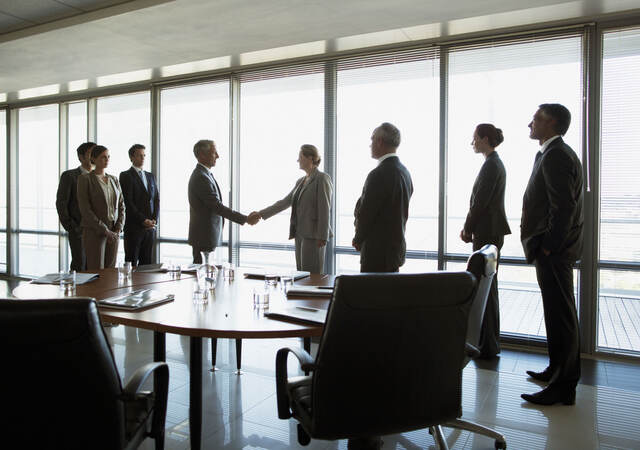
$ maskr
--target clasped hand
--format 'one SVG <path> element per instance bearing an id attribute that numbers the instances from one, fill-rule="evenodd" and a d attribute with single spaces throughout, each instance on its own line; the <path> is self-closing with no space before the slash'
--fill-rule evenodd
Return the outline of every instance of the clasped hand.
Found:
<path id="1" fill-rule="evenodd" d="M 261 216 L 259 212 L 255 211 L 252 211 L 247 217 L 247 222 L 248 224 L 253 226 L 254 225 L 261 219 Z"/>

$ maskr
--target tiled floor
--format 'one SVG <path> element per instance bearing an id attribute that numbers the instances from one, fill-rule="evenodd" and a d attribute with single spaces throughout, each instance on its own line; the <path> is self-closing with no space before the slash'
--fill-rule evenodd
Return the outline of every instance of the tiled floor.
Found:
<path id="1" fill-rule="evenodd" d="M 504 350 L 500 359 L 471 364 L 465 369 L 463 379 L 463 417 L 496 429 L 505 434 L 509 449 L 640 449 L 640 364 L 584 360 L 582 384 L 578 385 L 576 406 L 533 407 L 520 400 L 520 393 L 538 391 L 539 385 L 529 380 L 523 372 L 527 369 L 544 369 L 547 361 L 545 355 Z M 276 412 L 274 369 L 275 353 L 279 347 L 301 345 L 298 339 L 243 340 L 243 375 L 235 375 L 235 342 L 220 338 L 218 346 L 218 371 L 210 373 L 209 341 L 205 340 L 203 431 L 203 449 L 277 449 L 302 448 L 297 444 L 295 420 L 278 420 Z M 166 442 L 166 449 L 188 449 L 188 339 L 167 334 L 167 360 L 170 367 L 170 387 Z M 112 341 L 118 368 L 126 379 L 136 367 L 152 359 L 152 334 L 147 331 L 120 326 L 107 329 Z M 407 449 L 434 448 L 434 441 L 425 429 L 409 433 L 384 437 L 384 449 Z M 444 428 L 451 449 L 494 449 L 491 439 L 469 433 Z M 346 449 L 346 442 L 312 441 L 308 449 Z M 153 442 L 149 439 L 141 448 L 153 449 Z M 290 371 L 296 370 L 292 360 Z"/>

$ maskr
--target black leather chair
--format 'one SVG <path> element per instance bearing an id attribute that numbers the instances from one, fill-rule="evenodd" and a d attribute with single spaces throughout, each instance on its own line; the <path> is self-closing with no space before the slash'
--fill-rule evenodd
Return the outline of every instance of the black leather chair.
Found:
<path id="1" fill-rule="evenodd" d="M 476 290 L 476 278 L 467 271 L 418 274 L 371 274 L 340 276 L 336 279 L 334 292 L 316 359 L 300 348 L 282 348 L 276 355 L 276 376 L 278 415 L 281 419 L 295 418 L 298 422 L 298 439 L 301 445 L 309 444 L 310 437 L 329 440 L 366 437 L 404 432 L 428 427 L 442 448 L 447 448 L 439 425 L 459 417 L 461 408 L 461 384 L 469 310 Z M 299 359 L 303 370 L 311 370 L 312 376 L 288 378 L 287 361 L 290 352 Z"/>
<path id="2" fill-rule="evenodd" d="M 55 300 L 0 300 L 0 338 L 3 348 L 0 375 L 2 447 L 21 449 L 136 449 L 146 437 L 155 438 L 156 449 L 163 449 L 169 373 L 166 363 L 151 363 L 139 368 L 123 389 L 113 355 L 100 322 L 95 301 L 86 297 Z M 140 390 L 151 373 L 155 375 L 153 393 Z"/>
<path id="3" fill-rule="evenodd" d="M 481 355 L 478 349 L 483 319 L 491 284 L 497 270 L 498 254 L 497 248 L 492 245 L 487 245 L 469 256 L 467 264 L 467 271 L 473 274 L 478 281 L 478 285 L 471 308 L 468 321 L 464 367 L 472 359 Z M 452 428 L 465 430 L 484 435 L 495 440 L 494 444 L 496 449 L 506 449 L 506 441 L 504 435 L 484 426 L 460 418 L 456 418 L 441 425 Z"/>

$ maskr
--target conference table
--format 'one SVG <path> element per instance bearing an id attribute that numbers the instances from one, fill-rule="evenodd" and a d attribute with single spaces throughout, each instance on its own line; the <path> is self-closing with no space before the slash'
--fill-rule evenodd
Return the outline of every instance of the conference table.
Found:
<path id="1" fill-rule="evenodd" d="M 322 326 L 272 319 L 264 316 L 264 310 L 253 308 L 253 289 L 263 284 L 263 280 L 248 279 L 243 276 L 251 269 L 237 268 L 233 281 L 219 277 L 207 303 L 200 305 L 191 301 L 196 277 L 183 273 L 178 279 L 167 273 L 133 272 L 128 282 L 119 281 L 117 269 L 101 269 L 97 280 L 77 286 L 75 296 L 92 297 L 98 300 L 123 294 L 142 288 L 151 289 L 175 296 L 173 301 L 136 311 L 125 311 L 99 307 L 99 312 L 103 321 L 151 330 L 154 334 L 153 352 L 155 361 L 166 361 L 166 333 L 188 336 L 190 340 L 190 372 L 189 414 L 191 449 L 200 449 L 202 429 L 202 366 L 203 338 L 229 338 L 236 339 L 237 368 L 239 373 L 241 357 L 241 339 L 276 338 L 287 338 L 296 337 L 304 339 L 304 347 L 308 350 L 310 346 L 310 338 L 322 335 Z M 13 295 L 20 299 L 62 298 L 64 294 L 57 285 L 37 284 L 25 282 L 13 289 Z M 282 306 L 293 302 L 297 305 L 326 309 L 329 303 L 327 299 L 302 298 L 288 301 L 283 294 L 270 298 L 270 307 Z M 313 274 L 306 278 L 296 281 L 295 285 L 333 285 L 334 276 Z M 212 364 L 215 364 L 215 345 L 212 346 Z"/>

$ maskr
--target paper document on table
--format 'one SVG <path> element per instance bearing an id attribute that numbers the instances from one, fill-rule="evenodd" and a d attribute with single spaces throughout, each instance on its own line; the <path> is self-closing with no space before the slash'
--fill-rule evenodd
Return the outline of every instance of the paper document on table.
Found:
<path id="1" fill-rule="evenodd" d="M 333 286 L 313 286 L 299 285 L 295 285 L 288 289 L 287 293 L 287 297 L 321 297 L 330 298 L 333 293 Z"/>
<path id="2" fill-rule="evenodd" d="M 265 279 L 265 276 L 272 274 L 279 276 L 286 276 L 291 275 L 294 281 L 305 278 L 310 276 L 310 272 L 304 271 L 295 271 L 289 272 L 285 270 L 277 268 L 243 268 L 245 278 L 254 279 Z"/>
<path id="3" fill-rule="evenodd" d="M 127 310 L 135 310 L 145 308 L 172 301 L 174 300 L 174 295 L 148 289 L 139 290 L 107 298 L 98 301 L 98 304 L 103 307 Z"/>
<path id="4" fill-rule="evenodd" d="M 50 273 L 36 279 L 32 280 L 32 283 L 37 284 L 58 284 L 60 281 L 60 273 Z M 84 284 L 99 278 L 99 274 L 93 273 L 76 273 L 76 285 Z"/>
<path id="5" fill-rule="evenodd" d="M 300 306 L 293 307 L 283 307 L 271 308 L 265 311 L 264 315 L 268 317 L 278 319 L 298 321 L 307 323 L 323 325 L 326 320 L 327 310 L 320 309 Z"/>
<path id="6" fill-rule="evenodd" d="M 141 265 L 137 266 L 134 270 L 136 272 L 141 272 L 149 273 L 158 272 L 162 272 L 166 271 L 163 267 L 163 263 L 158 263 L 156 264 L 151 264 Z"/>

